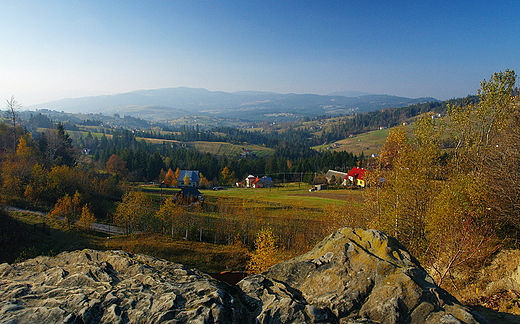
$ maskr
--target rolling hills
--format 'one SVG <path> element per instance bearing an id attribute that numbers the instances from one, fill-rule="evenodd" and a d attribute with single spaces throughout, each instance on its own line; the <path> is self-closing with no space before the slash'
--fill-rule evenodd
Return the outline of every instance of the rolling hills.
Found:
<path id="1" fill-rule="evenodd" d="M 165 121 L 188 115 L 208 116 L 226 118 L 236 118 L 253 121 L 285 121 L 294 120 L 304 117 L 310 117 L 324 115 L 337 115 L 373 111 L 391 107 L 400 107 L 423 102 L 439 101 L 433 98 L 419 98 L 413 99 L 388 95 L 372 94 L 353 97 L 348 97 L 340 95 L 291 94 L 282 94 L 266 92 L 246 91 L 232 93 L 195 88 L 180 87 L 149 90 L 140 90 L 121 94 L 64 99 L 35 105 L 27 106 L 26 109 L 45 109 L 75 113 L 79 112 L 128 115 L 155 121 Z"/>

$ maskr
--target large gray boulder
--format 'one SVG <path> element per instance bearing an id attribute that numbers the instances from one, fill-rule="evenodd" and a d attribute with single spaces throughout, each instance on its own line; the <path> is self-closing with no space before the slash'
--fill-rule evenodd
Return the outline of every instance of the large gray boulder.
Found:
<path id="1" fill-rule="evenodd" d="M 260 323 L 270 323 L 278 321 L 285 323 L 451 323 L 486 323 L 484 319 L 458 303 L 456 299 L 438 287 L 420 265 L 398 241 L 379 231 L 344 228 L 326 238 L 308 253 L 288 261 L 283 262 L 272 267 L 263 274 L 251 276 L 238 283 L 242 291 L 256 302 L 255 314 Z"/>
<path id="2" fill-rule="evenodd" d="M 486 323 L 478 315 L 472 313 L 434 283 L 428 275 L 397 241 L 378 231 L 344 228 L 326 238 L 311 251 L 297 258 L 275 265 L 265 273 L 244 278 L 236 287 L 220 282 L 201 272 L 177 264 L 147 256 L 117 251 L 102 252 L 90 250 L 63 253 L 54 258 L 40 257 L 12 265 L 0 264 L 0 323 Z"/>

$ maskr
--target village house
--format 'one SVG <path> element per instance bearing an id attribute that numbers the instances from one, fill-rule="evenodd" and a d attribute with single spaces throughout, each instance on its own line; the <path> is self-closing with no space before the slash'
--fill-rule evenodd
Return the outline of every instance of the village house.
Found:
<path id="1" fill-rule="evenodd" d="M 348 173 L 345 178 L 345 180 L 347 180 L 352 184 L 359 187 L 364 188 L 366 185 L 365 176 L 366 170 L 362 168 L 357 167 L 353 167 Z"/>
<path id="2" fill-rule="evenodd" d="M 258 177 L 252 176 L 254 175 L 250 175 L 246 177 L 245 182 L 245 187 L 247 188 L 251 188 L 253 183 L 256 179 Z"/>
<path id="3" fill-rule="evenodd" d="M 347 173 L 337 171 L 333 170 L 328 170 L 328 171 L 325 175 L 325 177 L 327 181 L 328 184 L 345 185 L 346 185 L 345 181 L 344 180 L 347 175 Z"/>
<path id="4" fill-rule="evenodd" d="M 252 152 L 253 151 L 247 149 L 243 149 L 241 153 L 240 152 L 239 157 L 243 159 L 250 158 L 255 158 L 256 156 L 256 154 Z"/>
<path id="5" fill-rule="evenodd" d="M 191 170 L 181 170 L 180 169 L 179 174 L 177 181 L 178 181 L 178 186 L 183 187 L 199 187 L 200 178 L 199 177 L 199 171 Z M 187 178 L 189 178 L 189 186 L 186 182 Z"/>
<path id="6" fill-rule="evenodd" d="M 260 178 L 257 177 L 252 175 L 249 175 L 245 180 L 245 187 L 248 188 L 266 188 L 273 187 L 274 185 L 272 178 L 264 176 Z"/>

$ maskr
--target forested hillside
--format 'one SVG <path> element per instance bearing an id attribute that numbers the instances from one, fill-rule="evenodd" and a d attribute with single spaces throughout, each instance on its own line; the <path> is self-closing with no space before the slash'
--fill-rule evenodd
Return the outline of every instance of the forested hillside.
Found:
<path id="1" fill-rule="evenodd" d="M 80 165 L 94 178 L 114 184 L 121 180 L 136 181 L 159 181 L 169 170 L 188 169 L 201 171 L 208 185 L 230 185 L 245 178 L 249 174 L 270 176 L 279 181 L 303 180 L 312 183 L 317 174 L 325 172 L 329 169 L 346 172 L 353 166 L 363 164 L 364 157 L 345 152 L 324 151 L 319 153 L 309 147 L 345 138 L 351 135 L 382 127 L 391 127 L 424 113 L 445 114 L 448 105 L 470 104 L 478 101 L 476 96 L 442 103 L 431 102 L 342 117 L 323 117 L 307 118 L 297 122 L 275 124 L 263 122 L 250 124 L 253 128 L 225 127 L 157 125 L 153 126 L 144 120 L 130 116 L 74 115 L 50 111 L 28 112 L 12 111 L 17 119 L 14 133 L 9 123 L 13 118 L 6 115 L 2 130 L 3 134 L 13 133 L 12 139 L 4 144 L 4 166 L 9 172 L 9 159 L 22 159 L 17 152 L 19 145 L 26 146 L 31 161 L 26 168 L 41 167 L 50 172 L 53 167 L 62 166 L 77 169 Z M 191 144 L 199 141 L 231 143 L 237 145 L 259 145 L 270 149 L 272 153 L 260 154 L 221 156 L 199 151 Z M 28 185 L 30 191 L 35 189 L 31 172 L 27 171 L 20 179 L 11 179 L 9 174 L 18 174 L 17 170 L 4 174 L 4 191 L 19 191 L 14 197 L 22 197 Z M 112 156 L 121 164 L 107 173 L 107 163 Z M 36 197 L 51 206 L 58 197 L 44 198 Z M 230 175 L 223 179 L 222 172 L 225 168 Z M 11 181 L 19 184 L 15 190 Z M 142 138 L 155 140 L 147 141 Z"/>

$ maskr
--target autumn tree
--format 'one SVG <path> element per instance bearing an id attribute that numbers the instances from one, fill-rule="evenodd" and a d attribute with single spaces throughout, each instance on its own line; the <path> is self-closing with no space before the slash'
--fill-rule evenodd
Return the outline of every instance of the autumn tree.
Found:
<path id="1" fill-rule="evenodd" d="M 84 230 L 88 230 L 91 228 L 92 224 L 96 222 L 97 221 L 95 216 L 90 207 L 88 204 L 86 204 L 82 206 L 80 218 L 79 219 L 77 225 Z"/>
<path id="2" fill-rule="evenodd" d="M 220 178 L 222 185 L 224 185 L 228 186 L 232 185 L 235 178 L 235 174 L 226 166 L 227 167 L 224 167 L 220 173 Z"/>
<path id="3" fill-rule="evenodd" d="M 166 227 L 170 229 L 171 236 L 173 237 L 175 232 L 175 227 L 179 225 L 180 221 L 180 217 L 181 217 L 184 211 L 182 207 L 177 204 L 171 199 L 166 199 L 164 203 L 161 205 L 160 209 L 155 213 L 156 217 L 160 219 L 163 225 L 163 228 Z"/>
<path id="4" fill-rule="evenodd" d="M 520 137 L 520 131 L 518 127 L 520 119 L 520 97 L 513 97 L 513 92 L 516 80 L 516 74 L 511 69 L 504 72 L 495 73 L 489 81 L 484 80 L 479 91 L 480 100 L 476 113 L 479 125 L 474 131 L 478 132 L 481 143 L 475 158 L 479 163 L 476 167 L 475 173 L 482 174 L 481 179 L 493 179 L 485 183 L 489 193 L 486 205 L 487 215 L 497 232 L 503 235 L 516 234 L 518 239 L 518 231 L 520 230 L 518 205 L 520 204 L 520 178 L 517 171 L 520 167 L 520 149 L 518 145 Z"/>
<path id="5" fill-rule="evenodd" d="M 83 194 L 88 193 L 91 183 L 90 178 L 86 175 L 84 171 L 82 170 L 64 165 L 58 165 L 51 168 L 47 175 L 47 182 L 46 187 L 48 191 L 47 193 L 48 199 L 56 201 L 58 198 L 67 194 L 72 195 L 76 192 Z"/>
<path id="6" fill-rule="evenodd" d="M 166 173 L 165 172 L 164 179 L 164 184 L 168 186 L 171 186 L 175 177 L 175 173 L 170 167 Z"/>
<path id="7" fill-rule="evenodd" d="M 54 207 L 50 212 L 50 216 L 58 218 L 63 218 L 67 222 L 68 226 L 72 226 L 80 214 L 80 204 L 81 196 L 77 191 L 72 197 L 67 194 L 59 199 L 58 200 Z"/>
<path id="8" fill-rule="evenodd" d="M 150 197 L 140 191 L 132 191 L 132 190 L 125 193 L 122 198 L 122 202 L 119 203 L 114 214 L 114 221 L 116 224 L 125 228 L 126 233 L 131 233 L 138 231 L 146 230 L 147 226 L 146 227 L 147 222 L 150 222 L 155 212 L 153 208 L 153 203 Z"/>
<path id="9" fill-rule="evenodd" d="M 456 267 L 468 265 L 489 255 L 497 246 L 496 235 L 518 227 L 517 217 L 514 211 L 519 202 L 520 178 L 515 176 L 520 165 L 520 152 L 516 140 L 520 139 L 518 101 L 511 95 L 516 77 L 513 71 L 495 73 L 489 81 L 482 81 L 479 93 L 480 102 L 463 105 L 449 105 L 446 117 L 440 120 L 426 114 L 416 120 L 412 137 L 408 135 L 402 126 L 391 131 L 378 158 L 376 166 L 369 176 L 370 187 L 367 191 L 367 206 L 375 216 L 373 225 L 399 239 L 426 265 L 436 271 L 436 279 L 442 283 Z"/>
<path id="10" fill-rule="evenodd" d="M 377 161 L 377 165 L 368 177 L 373 186 L 367 191 L 367 207 L 376 215 L 373 224 L 378 228 L 394 236 L 406 245 L 416 255 L 422 255 L 427 248 L 428 243 L 425 239 L 425 218 L 432 205 L 432 201 L 438 191 L 436 183 L 442 173 L 440 146 L 439 142 L 442 129 L 430 115 L 424 115 L 415 122 L 413 136 L 409 136 L 403 126 L 395 128 L 390 132 Z"/>
<path id="11" fill-rule="evenodd" d="M 170 168 L 169 168 L 165 175 L 164 180 L 164 184 L 168 185 L 169 186 L 177 186 L 177 179 L 174 171 Z"/>
<path id="12" fill-rule="evenodd" d="M 210 185 L 210 183 L 208 179 L 201 173 L 199 175 L 199 186 L 203 188 L 208 188 Z"/>
<path id="13" fill-rule="evenodd" d="M 178 168 L 177 167 L 174 173 L 173 177 L 171 181 L 171 186 L 175 187 L 179 185 L 178 182 L 179 175 L 180 173 L 180 169 Z"/>
<path id="14" fill-rule="evenodd" d="M 106 163 L 105 169 L 108 173 L 115 174 L 122 176 L 126 176 L 128 172 L 127 168 L 126 167 L 126 162 L 119 156 L 115 154 L 112 154 Z"/>
<path id="15" fill-rule="evenodd" d="M 518 208 L 520 189 L 520 178 L 516 171 L 520 165 L 520 151 L 517 140 L 520 136 L 517 124 L 520 119 L 518 107 L 518 99 L 512 96 L 516 76 L 513 71 L 507 70 L 493 75 L 489 81 L 484 80 L 481 84 L 478 103 L 459 106 L 449 106 L 446 127 L 453 140 L 445 173 L 449 181 L 444 182 L 441 190 L 428 214 L 426 236 L 430 244 L 428 252 L 429 261 L 441 282 L 457 267 L 466 265 L 475 268 L 475 260 L 482 260 L 496 250 L 499 244 L 497 238 L 516 238 L 518 234 Z"/>
<path id="16" fill-rule="evenodd" d="M 247 271 L 251 273 L 260 273 L 266 270 L 273 265 L 281 261 L 280 250 L 278 246 L 276 241 L 276 237 L 273 232 L 271 228 L 267 228 L 260 231 L 257 235 L 255 242 L 255 250 L 251 253 L 251 257 L 247 265 Z"/>
<path id="17" fill-rule="evenodd" d="M 24 192 L 24 197 L 29 200 L 37 203 L 41 203 L 48 200 L 47 177 L 48 170 L 45 169 L 42 164 L 36 163 L 33 167 L 31 171 L 31 178 L 29 182 L 25 187 Z"/>
<path id="18" fill-rule="evenodd" d="M 38 162 L 37 153 L 28 143 L 31 139 L 29 134 L 20 137 L 15 153 L 5 157 L 3 162 L 0 166 L 2 182 L 2 193 L 8 197 L 8 199 L 14 199 L 23 198 L 23 195 L 25 188 L 31 180 L 31 175 L 33 167 Z"/>

